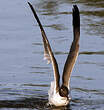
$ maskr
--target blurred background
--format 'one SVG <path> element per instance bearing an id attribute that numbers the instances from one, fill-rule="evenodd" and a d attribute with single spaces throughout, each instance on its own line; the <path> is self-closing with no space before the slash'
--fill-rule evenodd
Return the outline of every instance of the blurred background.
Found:
<path id="1" fill-rule="evenodd" d="M 70 81 L 72 101 L 67 109 L 75 110 L 75 109 L 79 110 L 83 109 L 84 110 L 100 110 L 104 109 L 104 85 L 103 87 L 104 81 L 104 0 L 32 0 L 28 2 L 30 2 L 34 7 L 37 13 L 44 28 L 51 45 L 53 51 L 59 65 L 60 70 L 60 74 L 62 75 L 64 64 L 66 60 L 70 47 L 73 38 L 72 15 L 72 8 L 75 3 L 79 7 L 81 20 L 80 47 L 79 55 L 71 76 L 71 83 Z M 50 108 L 45 105 L 48 101 L 48 89 L 49 91 L 51 81 L 53 81 L 53 72 L 51 64 L 47 65 L 43 58 L 43 46 L 42 39 L 39 27 L 27 3 L 27 0 L 1 0 L 0 3 L 0 109 L 13 109 L 25 108 L 43 109 L 53 109 L 55 108 Z M 57 108 L 59 110 L 66 108 Z"/>

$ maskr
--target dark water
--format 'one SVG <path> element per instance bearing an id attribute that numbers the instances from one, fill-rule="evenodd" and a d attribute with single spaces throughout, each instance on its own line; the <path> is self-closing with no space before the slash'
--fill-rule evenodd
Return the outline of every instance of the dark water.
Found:
<path id="1" fill-rule="evenodd" d="M 0 5 L 0 109 L 5 110 L 9 109 L 13 110 L 17 108 L 23 110 L 33 109 L 37 110 L 40 109 L 44 110 L 48 109 L 57 110 L 69 109 L 74 110 L 104 110 L 104 0 L 75 0 L 77 1 L 69 0 L 36 0 L 30 1 L 35 7 L 41 21 L 44 27 L 53 50 L 57 59 L 60 69 L 60 75 L 62 72 L 63 66 L 72 41 L 72 7 L 73 4 L 77 4 L 80 10 L 81 16 L 81 32 L 80 47 L 80 51 L 79 56 L 74 69 L 72 73 L 71 82 L 71 90 L 72 100 L 69 106 L 65 108 L 61 108 L 47 107 L 48 97 L 48 90 L 50 86 L 50 83 L 53 79 L 53 73 L 51 65 L 46 65 L 46 63 L 43 59 L 43 48 L 41 36 L 39 28 L 28 5 L 26 0 L 1 0 Z"/>

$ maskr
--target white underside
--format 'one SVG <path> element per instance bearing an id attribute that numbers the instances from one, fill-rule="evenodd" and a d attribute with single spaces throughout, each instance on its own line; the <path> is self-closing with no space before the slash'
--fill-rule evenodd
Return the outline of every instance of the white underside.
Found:
<path id="1" fill-rule="evenodd" d="M 69 94 L 69 98 L 63 97 L 60 96 L 58 91 L 56 94 L 55 86 L 55 82 L 53 82 L 55 81 L 51 82 L 51 86 L 49 92 L 48 90 L 49 98 L 49 104 L 51 105 L 60 106 L 64 106 L 68 105 L 71 99 L 70 95 Z"/>

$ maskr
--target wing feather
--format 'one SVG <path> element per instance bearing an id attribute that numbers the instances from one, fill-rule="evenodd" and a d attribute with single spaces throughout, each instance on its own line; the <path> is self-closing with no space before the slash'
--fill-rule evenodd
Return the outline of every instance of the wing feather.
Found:
<path id="1" fill-rule="evenodd" d="M 77 6 L 75 4 L 73 7 L 73 30 L 74 36 L 73 40 L 69 53 L 66 61 L 64 67 L 62 79 L 62 84 L 68 88 L 69 88 L 69 82 L 71 73 L 77 58 L 79 50 L 79 45 L 80 31 L 80 19 L 79 10 Z"/>
<path id="2" fill-rule="evenodd" d="M 60 77 L 59 73 L 58 66 L 57 62 L 51 49 L 51 47 L 47 38 L 44 30 L 42 25 L 41 24 L 41 23 L 32 5 L 28 2 L 29 5 L 34 15 L 34 16 L 36 19 L 39 25 L 41 32 L 43 40 L 44 48 L 44 59 L 47 59 L 49 64 L 51 61 L 52 63 L 52 65 L 54 73 L 55 87 L 57 88 L 55 88 L 57 92 L 59 89 L 59 85 Z"/>

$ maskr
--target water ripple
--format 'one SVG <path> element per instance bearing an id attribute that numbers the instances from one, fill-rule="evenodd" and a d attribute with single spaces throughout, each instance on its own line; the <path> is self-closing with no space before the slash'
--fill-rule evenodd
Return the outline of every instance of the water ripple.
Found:
<path id="1" fill-rule="evenodd" d="M 80 52 L 79 54 L 83 54 L 90 55 L 95 55 L 93 54 L 98 55 L 104 55 L 104 51 L 98 51 L 94 52 L 86 51 L 82 51 L 84 52 Z"/>

